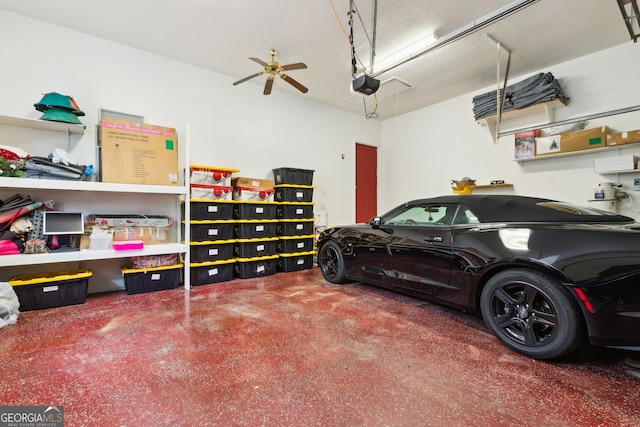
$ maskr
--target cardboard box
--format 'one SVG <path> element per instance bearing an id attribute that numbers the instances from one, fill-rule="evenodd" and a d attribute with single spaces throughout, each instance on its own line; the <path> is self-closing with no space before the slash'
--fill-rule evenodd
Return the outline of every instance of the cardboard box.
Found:
<path id="1" fill-rule="evenodd" d="M 273 180 L 253 178 L 247 177 L 238 177 L 236 178 L 232 178 L 232 186 L 235 187 L 252 188 L 269 189 L 273 188 L 274 184 Z"/>
<path id="2" fill-rule="evenodd" d="M 175 129 L 171 128 L 112 119 L 103 119 L 100 128 L 100 169 L 102 182 L 154 185 L 179 185 L 179 180 L 177 134 Z"/>
<path id="3" fill-rule="evenodd" d="M 609 173 L 633 170 L 637 169 L 638 159 L 635 155 L 624 155 L 622 156 L 610 157 L 606 158 L 594 159 L 594 173 Z"/>
<path id="4" fill-rule="evenodd" d="M 517 133 L 514 135 L 515 143 L 515 159 L 535 157 L 535 139 L 539 134 L 539 130 L 526 131 L 528 132 Z"/>
<path id="5" fill-rule="evenodd" d="M 608 134 L 607 137 L 607 146 L 612 146 L 633 143 L 640 142 L 640 130 L 631 130 L 633 131 L 628 131 L 616 133 Z"/>
<path id="6" fill-rule="evenodd" d="M 206 185 L 202 184 L 190 184 L 191 196 L 192 199 L 209 200 L 231 200 L 233 196 L 233 187 L 229 186 Z"/>
<path id="7" fill-rule="evenodd" d="M 190 167 L 190 183 L 193 184 L 218 185 L 223 186 L 231 186 L 231 175 L 240 170 L 236 169 L 215 167 L 214 166 L 192 165 Z"/>
<path id="8" fill-rule="evenodd" d="M 578 151 L 589 149 L 606 147 L 608 127 L 604 126 L 602 127 L 589 129 L 573 132 L 564 133 L 559 135 L 555 135 L 547 137 L 536 138 L 536 156 L 543 155 L 562 153 Z"/>
<path id="9" fill-rule="evenodd" d="M 272 188 L 241 187 L 240 187 L 233 187 L 233 200 L 240 201 L 263 202 L 268 203 L 272 203 L 274 200 L 274 196 L 275 190 Z"/>

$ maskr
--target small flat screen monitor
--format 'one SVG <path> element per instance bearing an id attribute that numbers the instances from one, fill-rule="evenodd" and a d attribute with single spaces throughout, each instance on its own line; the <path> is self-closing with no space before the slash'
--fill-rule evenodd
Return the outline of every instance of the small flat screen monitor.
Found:
<path id="1" fill-rule="evenodd" d="M 59 235 L 80 234 L 84 234 L 84 219 L 82 213 L 78 213 L 54 211 L 43 211 L 43 234 L 48 236 Z"/>

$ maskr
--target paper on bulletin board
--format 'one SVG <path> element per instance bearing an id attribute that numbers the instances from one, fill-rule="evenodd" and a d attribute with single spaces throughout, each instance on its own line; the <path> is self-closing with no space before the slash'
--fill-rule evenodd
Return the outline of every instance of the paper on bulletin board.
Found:
<path id="1" fill-rule="evenodd" d="M 101 153 L 101 177 L 103 182 L 154 185 L 179 185 L 177 134 L 174 128 L 103 118 L 100 125 Z"/>

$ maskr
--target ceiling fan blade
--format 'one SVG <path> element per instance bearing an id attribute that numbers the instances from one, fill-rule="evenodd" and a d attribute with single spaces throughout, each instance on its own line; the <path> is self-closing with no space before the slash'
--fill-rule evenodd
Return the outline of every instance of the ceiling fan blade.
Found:
<path id="1" fill-rule="evenodd" d="M 263 93 L 264 95 L 268 95 L 271 93 L 274 82 L 274 78 L 270 77 L 266 80 L 265 87 Z"/>
<path id="2" fill-rule="evenodd" d="M 263 66 L 267 66 L 267 63 L 266 63 L 260 59 L 258 58 L 250 57 L 249 59 L 254 61 L 258 63 Z"/>
<path id="3" fill-rule="evenodd" d="M 305 93 L 309 90 L 307 88 L 292 78 L 285 74 L 280 74 L 281 78 L 290 84 L 303 93 Z"/>
<path id="4" fill-rule="evenodd" d="M 233 83 L 233 85 L 237 85 L 251 79 L 256 77 L 259 76 L 265 72 L 260 72 L 255 74 L 254 74 L 237 81 Z"/>
<path id="5" fill-rule="evenodd" d="M 295 64 L 290 64 L 282 66 L 283 70 L 287 71 L 290 70 L 305 69 L 307 68 L 306 64 L 302 63 L 293 63 Z"/>

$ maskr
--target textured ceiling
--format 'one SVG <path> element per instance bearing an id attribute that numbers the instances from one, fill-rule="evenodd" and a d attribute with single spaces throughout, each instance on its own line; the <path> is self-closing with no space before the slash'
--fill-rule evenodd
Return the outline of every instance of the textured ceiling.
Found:
<path id="1" fill-rule="evenodd" d="M 0 0 L 0 8 L 205 68 L 229 76 L 229 83 L 261 71 L 261 66 L 247 58 L 252 57 L 269 60 L 268 50 L 278 49 L 276 60 L 283 64 L 305 62 L 309 69 L 289 71 L 289 75 L 310 89 L 304 95 L 278 78 L 273 95 L 281 91 L 364 115 L 363 97 L 351 94 L 351 49 L 347 37 L 349 0 L 282 0 L 260 1 L 223 0 L 113 0 L 98 2 L 83 0 Z M 370 65 L 371 43 L 367 40 L 375 38 L 377 58 L 384 58 L 434 31 L 440 36 L 441 47 L 376 77 L 384 83 L 378 92 L 378 117 L 385 119 L 495 84 L 498 50 L 490 35 L 512 51 L 510 81 L 562 62 L 623 43 L 632 43 L 615 0 L 539 0 L 515 13 L 448 43 L 449 37 L 480 22 L 496 11 L 522 2 L 501 0 L 382 0 L 378 2 L 355 0 L 357 13 L 354 19 L 354 46 L 363 65 L 358 64 L 358 74 Z M 255 90 L 255 97 L 262 96 L 265 75 L 242 83 Z M 374 96 L 364 97 L 368 113 L 373 110 Z M 375 30 L 372 17 L 374 3 L 377 7 Z M 502 71 L 506 62 L 506 55 L 501 51 Z"/>

